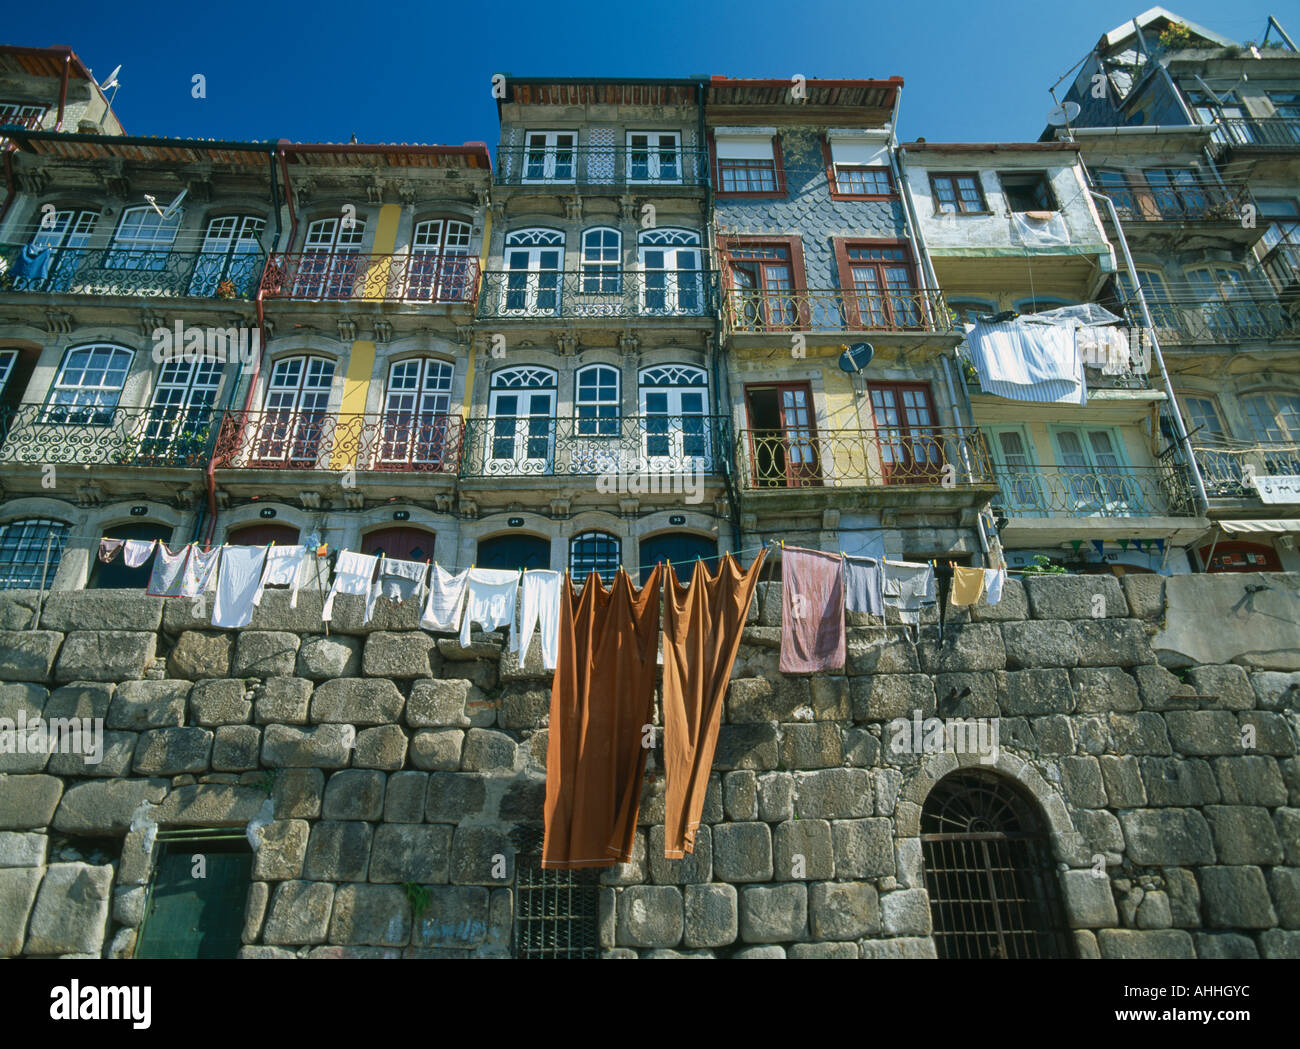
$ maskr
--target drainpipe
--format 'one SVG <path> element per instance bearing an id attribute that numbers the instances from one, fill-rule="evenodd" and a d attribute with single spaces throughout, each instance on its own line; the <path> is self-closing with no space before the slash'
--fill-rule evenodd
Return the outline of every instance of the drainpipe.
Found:
<path id="1" fill-rule="evenodd" d="M 1188 433 L 1183 420 L 1174 389 L 1168 374 L 1146 297 L 1139 279 L 1119 217 L 1111 199 L 1106 195 L 1090 189 L 1089 193 L 1096 200 L 1104 203 L 1116 232 L 1124 258 L 1130 281 L 1135 289 L 1143 320 L 1151 342 L 1152 354 L 1158 365 L 1169 401 L 1171 414 L 1179 440 L 1187 460 L 1194 484 L 1194 492 L 1199 512 L 1208 515 L 1209 503 L 1200 469 L 1191 447 Z"/>
<path id="2" fill-rule="evenodd" d="M 5 199 L 0 208 L 0 228 L 5 218 L 17 195 L 14 179 L 11 156 L 17 146 L 10 140 L 6 140 L 4 146 L 4 171 L 6 187 Z"/>
<path id="3" fill-rule="evenodd" d="M 57 114 L 57 121 L 54 129 L 56 132 L 61 131 L 63 126 L 72 53 L 70 49 L 65 57 L 61 80 Z"/>

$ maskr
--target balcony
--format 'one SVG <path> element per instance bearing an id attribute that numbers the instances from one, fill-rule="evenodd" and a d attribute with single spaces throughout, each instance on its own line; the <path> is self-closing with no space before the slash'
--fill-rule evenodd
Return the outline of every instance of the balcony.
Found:
<path id="1" fill-rule="evenodd" d="M 23 404 L 0 410 L 0 462 L 11 464 L 146 467 L 191 469 L 206 466 L 220 414 L 211 408 L 181 408 L 163 407 L 135 408 L 62 405 Z"/>
<path id="2" fill-rule="evenodd" d="M 584 319 L 712 317 L 717 287 L 717 273 L 697 270 L 662 270 L 658 271 L 601 269 L 580 273 L 556 271 L 485 271 L 483 277 L 478 313 L 479 318 L 551 318 Z"/>
<path id="3" fill-rule="evenodd" d="M 1290 235 L 1285 235 L 1275 243 L 1263 258 L 1263 266 L 1277 291 L 1279 298 L 1290 301 L 1300 294 L 1300 244 Z"/>
<path id="4" fill-rule="evenodd" d="M 621 490 L 646 493 L 666 491 L 669 486 L 653 479 L 685 474 L 717 474 L 726 469 L 726 456 L 730 441 L 730 417 L 663 414 L 593 418 L 503 417 L 470 419 L 466 423 L 466 441 L 461 474 L 462 478 L 605 477 L 615 489 L 620 477 L 629 479 Z"/>
<path id="5" fill-rule="evenodd" d="M 0 291 L 39 294 L 249 300 L 255 295 L 262 272 L 264 257 L 262 253 L 152 251 L 129 249 L 50 248 L 33 261 L 23 258 L 23 245 L 0 246 L 5 271 L 0 276 Z"/>
<path id="6" fill-rule="evenodd" d="M 1244 299 L 1213 301 L 1154 301 L 1148 303 L 1156 332 L 1161 344 L 1174 346 L 1215 345 L 1290 339 L 1300 336 L 1300 320 L 1280 303 L 1255 301 Z M 1140 324 L 1140 317 L 1136 308 L 1130 308 L 1130 320 Z"/>
<path id="7" fill-rule="evenodd" d="M 213 457 L 217 469 L 319 471 L 363 470 L 454 477 L 459 467 L 462 444 L 463 424 L 461 416 L 404 412 L 356 414 L 270 410 L 226 413 L 217 436 Z"/>
<path id="8" fill-rule="evenodd" d="M 1019 518 L 1067 517 L 1072 518 L 1114 518 L 1195 516 L 1194 502 L 1186 480 L 1169 465 L 1151 467 L 1118 467 L 1107 469 L 1091 467 L 1043 466 L 996 470 L 1000 494 L 994 500 L 994 506 L 1008 517 Z"/>
<path id="9" fill-rule="evenodd" d="M 307 252 L 272 254 L 261 279 L 263 298 L 312 302 L 363 301 L 446 304 L 473 304 L 478 291 L 479 259 L 469 255 L 405 254 L 376 254 Z"/>
<path id="10" fill-rule="evenodd" d="M 561 189 L 572 187 L 652 188 L 656 190 L 703 187 L 709 184 L 709 157 L 706 149 L 657 147 L 646 149 L 611 146 L 597 147 L 499 148 L 496 155 L 495 182 L 499 185 Z"/>
<path id="11" fill-rule="evenodd" d="M 1247 444 L 1226 441 L 1193 445 L 1193 450 L 1208 496 L 1213 499 L 1238 499 L 1260 501 L 1258 491 L 1250 477 L 1300 477 L 1300 443 L 1282 443 Z"/>
<path id="12" fill-rule="evenodd" d="M 1213 141 L 1234 153 L 1283 152 L 1300 151 L 1300 118 L 1290 117 L 1252 118 L 1226 118 L 1218 121 L 1219 129 L 1213 134 Z"/>
<path id="13" fill-rule="evenodd" d="M 1122 222 L 1127 226 L 1135 224 L 1151 224 L 1155 226 L 1206 225 L 1220 224 L 1242 230 L 1256 237 L 1262 232 L 1262 228 L 1244 222 L 1247 206 L 1257 206 L 1245 182 L 1220 183 L 1212 179 L 1196 179 L 1175 182 L 1165 185 L 1133 185 L 1122 187 L 1106 184 L 1092 186 L 1110 197 Z"/>
<path id="14" fill-rule="evenodd" d="M 938 289 L 899 289 L 881 293 L 840 289 L 805 289 L 775 292 L 732 288 L 723 295 L 723 310 L 728 330 L 733 334 L 758 334 L 871 332 L 887 334 L 934 333 L 955 334 L 955 323 Z"/>

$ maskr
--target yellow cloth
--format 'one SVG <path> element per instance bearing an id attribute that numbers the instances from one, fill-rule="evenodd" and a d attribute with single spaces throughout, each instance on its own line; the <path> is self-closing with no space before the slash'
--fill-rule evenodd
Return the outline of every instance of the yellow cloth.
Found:
<path id="1" fill-rule="evenodd" d="M 960 566 L 954 566 L 954 575 L 952 593 L 950 602 L 951 606 L 966 606 L 973 605 L 979 601 L 984 589 L 984 573 L 982 569 L 977 569 Z"/>

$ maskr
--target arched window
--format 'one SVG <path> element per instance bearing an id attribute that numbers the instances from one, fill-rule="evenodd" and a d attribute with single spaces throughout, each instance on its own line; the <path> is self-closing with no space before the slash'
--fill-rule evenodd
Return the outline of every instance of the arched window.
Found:
<path id="1" fill-rule="evenodd" d="M 231 545 L 266 546 L 273 542 L 278 546 L 295 545 L 299 542 L 299 529 L 290 525 L 257 523 L 233 528 L 228 531 L 226 541 Z"/>
<path id="2" fill-rule="evenodd" d="M 650 471 L 671 473 L 698 468 L 706 472 L 711 469 L 712 459 L 710 452 L 711 438 L 708 411 L 707 375 L 702 368 L 680 364 L 668 364 L 641 369 L 639 386 L 639 398 L 643 430 L 643 453 Z"/>
<path id="3" fill-rule="evenodd" d="M 261 272 L 262 250 L 261 240 L 266 224 L 265 217 L 249 214 L 234 214 L 209 218 L 188 295 L 211 297 L 215 296 L 249 298 L 254 294 Z"/>
<path id="4" fill-rule="evenodd" d="M 347 221 L 338 216 L 310 221 L 306 232 L 303 249 L 294 282 L 293 297 L 305 299 L 344 299 L 352 297 L 365 270 L 358 257 L 365 238 L 366 220 L 359 216 Z"/>
<path id="5" fill-rule="evenodd" d="M 931 791 L 921 810 L 921 842 L 937 952 L 940 958 L 1049 958 L 1073 956 L 1046 830 L 1035 804 L 1011 781 L 986 769 L 965 769 L 944 777 Z M 978 730 L 971 724 L 967 744 Z"/>
<path id="6" fill-rule="evenodd" d="M 179 208 L 167 217 L 151 205 L 124 209 L 105 261 L 105 269 L 154 270 L 164 269 L 183 218 L 183 210 Z"/>
<path id="7" fill-rule="evenodd" d="M 616 536 L 600 531 L 587 531 L 576 536 L 571 540 L 569 561 L 570 573 L 575 582 L 582 583 L 593 569 L 607 586 L 611 584 L 621 563 L 621 540 Z"/>
<path id="8" fill-rule="evenodd" d="M 989 300 L 973 299 L 948 299 L 948 305 L 960 324 L 975 323 L 979 315 L 989 315 L 997 312 L 996 304 Z"/>
<path id="9" fill-rule="evenodd" d="M 69 526 L 61 521 L 43 518 L 28 518 L 0 524 L 0 589 L 49 589 L 56 574 L 69 533 Z"/>
<path id="10" fill-rule="evenodd" d="M 363 537 L 361 550 L 363 554 L 376 555 L 382 552 L 387 558 L 421 562 L 433 560 L 435 548 L 435 534 L 425 529 L 409 526 L 393 526 L 374 530 Z"/>
<path id="11" fill-rule="evenodd" d="M 265 410 L 259 432 L 256 458 L 263 463 L 276 463 L 299 468 L 315 468 L 327 438 L 330 420 L 326 413 L 332 385 L 335 365 L 333 361 L 319 356 L 294 356 L 275 361 L 269 381 L 264 403 Z"/>
<path id="12" fill-rule="evenodd" d="M 512 533 L 483 539 L 478 542 L 475 564 L 480 568 L 512 571 L 522 569 L 548 569 L 550 564 L 550 541 L 534 535 Z"/>
<path id="13" fill-rule="evenodd" d="M 454 367 L 448 362 L 432 358 L 412 358 L 396 362 L 390 368 L 386 397 L 382 437 L 377 468 L 436 470 L 455 457 L 458 448 L 454 439 L 460 430 L 454 430 L 450 415 L 450 396 Z"/>
<path id="14" fill-rule="evenodd" d="M 45 422 L 109 425 L 113 419 L 133 357 L 133 351 L 110 344 L 94 344 L 71 349 L 67 352 L 52 389 L 44 418 Z"/>
<path id="15" fill-rule="evenodd" d="M 560 302 L 560 276 L 564 262 L 564 233 L 540 227 L 508 232 L 505 239 L 505 259 L 506 277 L 504 310 L 510 313 L 530 315 L 558 314 Z"/>
<path id="16" fill-rule="evenodd" d="M 448 218 L 434 218 L 416 223 L 411 245 L 407 293 L 407 298 L 419 301 L 462 301 L 469 297 L 473 266 L 468 259 L 473 225 L 467 221 Z"/>
<path id="17" fill-rule="evenodd" d="M 584 231 L 582 237 L 582 264 L 580 290 L 585 295 L 618 295 L 621 289 L 621 233 L 612 227 L 595 227 Z"/>
<path id="18" fill-rule="evenodd" d="M 693 315 L 701 312 L 703 304 L 702 256 L 699 233 L 691 230 L 671 228 L 656 228 L 641 232 L 638 239 L 639 256 L 644 282 L 642 301 L 642 311 L 650 314 Z"/>
<path id="19" fill-rule="evenodd" d="M 164 360 L 161 365 L 139 452 L 137 462 L 149 461 L 161 465 L 196 465 L 207 449 L 212 423 L 212 411 L 223 371 L 223 362 L 212 358 L 196 360 L 176 357 Z"/>
<path id="20" fill-rule="evenodd" d="M 12 271 L 14 289 L 63 292 L 71 287 L 99 217 L 98 212 L 79 208 L 56 209 L 51 222 L 42 225 L 32 236 L 24 263 L 25 273 Z"/>
<path id="21" fill-rule="evenodd" d="M 618 436 L 620 432 L 620 375 L 617 369 L 608 365 L 592 365 L 579 370 L 576 377 L 575 406 L 576 431 L 579 436 Z"/>
<path id="22" fill-rule="evenodd" d="M 643 583 L 656 564 L 668 561 L 678 581 L 684 585 L 688 584 L 697 558 L 706 559 L 708 570 L 712 572 L 716 567 L 714 560 L 717 556 L 717 542 L 712 539 L 686 532 L 669 532 L 641 539 L 639 546 L 640 552 L 640 581 Z"/>
<path id="23" fill-rule="evenodd" d="M 141 565 L 134 567 L 127 565 L 124 557 L 120 552 L 113 561 L 106 563 L 95 559 L 87 584 L 87 589 L 145 589 L 151 576 L 157 554 L 156 549 Z M 156 524 L 127 524 L 104 530 L 104 537 L 113 539 L 156 540 L 171 542 L 173 528 Z"/>
<path id="24" fill-rule="evenodd" d="M 1300 394 L 1281 391 L 1269 391 L 1241 397 L 1241 404 L 1255 440 L 1264 446 L 1253 456 L 1257 474 L 1272 476 L 1300 474 Z"/>
<path id="25" fill-rule="evenodd" d="M 499 370 L 492 375 L 487 422 L 485 471 L 489 474 L 548 474 L 553 470 L 556 400 L 556 372 L 531 365 Z"/>

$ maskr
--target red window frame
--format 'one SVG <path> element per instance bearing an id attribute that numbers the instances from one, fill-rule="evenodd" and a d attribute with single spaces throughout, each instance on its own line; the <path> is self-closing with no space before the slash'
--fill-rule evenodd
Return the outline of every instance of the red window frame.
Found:
<path id="1" fill-rule="evenodd" d="M 714 184 L 714 199 L 737 199 L 784 198 L 788 195 L 780 137 L 779 133 L 772 136 L 773 169 L 774 173 L 775 191 L 726 191 L 722 189 L 721 166 L 714 133 L 708 132 L 708 145 Z"/>
<path id="2" fill-rule="evenodd" d="M 823 135 L 822 144 L 830 197 L 835 200 L 859 200 L 864 201 L 897 199 L 897 187 L 890 167 L 886 165 L 842 165 L 847 168 L 868 171 L 883 171 L 890 188 L 887 193 L 857 193 L 840 190 L 830 141 Z"/>
<path id="3" fill-rule="evenodd" d="M 736 290 L 733 277 L 733 264 L 751 261 L 732 257 L 734 251 L 771 248 L 784 249 L 791 273 L 791 294 L 797 303 L 798 320 L 796 325 L 772 325 L 763 330 L 778 331 L 795 331 L 808 329 L 812 320 L 808 301 L 805 263 L 801 237 L 795 236 L 778 237 L 757 235 L 719 237 L 717 243 L 718 257 L 722 260 L 725 292 L 729 295 Z"/>
<path id="4" fill-rule="evenodd" d="M 942 476 L 946 457 L 933 395 L 929 383 L 921 382 L 871 382 L 867 385 L 877 449 L 884 483 L 928 485 L 938 484 Z M 914 427 L 908 419 L 903 401 L 905 393 L 921 393 L 924 405 L 932 422 Z M 893 393 L 893 406 L 899 413 L 898 425 L 884 424 L 877 418 L 876 395 L 878 393 Z M 894 449 L 894 460 L 886 462 L 885 447 Z M 896 431 L 897 436 L 891 439 L 887 435 L 887 431 Z"/>
<path id="5" fill-rule="evenodd" d="M 821 487 L 822 481 L 815 398 L 809 381 L 747 383 L 744 387 L 746 417 L 750 448 L 750 468 L 753 485 L 759 488 L 783 487 L 788 488 Z M 777 397 L 777 411 L 780 418 L 779 441 L 784 454 L 784 486 L 764 482 L 773 480 L 775 474 L 762 472 L 763 452 L 771 456 L 772 438 L 767 438 L 764 444 L 755 445 L 755 433 L 776 435 L 777 431 L 761 430 L 755 426 L 753 400 L 754 392 L 773 390 Z M 788 390 L 797 390 L 805 395 L 809 421 L 806 427 L 788 427 L 781 395 Z M 794 439 L 811 450 L 811 458 L 799 464 L 791 464 L 789 452 L 792 431 L 799 435 Z"/>
<path id="6" fill-rule="evenodd" d="M 915 296 L 921 290 L 917 280 L 917 267 L 911 244 L 907 240 L 889 239 L 837 238 L 832 239 L 840 286 L 844 295 L 845 323 L 849 328 L 859 330 L 920 330 L 925 328 L 929 320 L 928 311 Z M 864 319 L 859 308 L 859 298 L 863 293 L 856 288 L 852 271 L 855 265 L 875 265 L 880 272 L 881 306 L 888 322 L 885 329 Z M 913 312 L 911 316 L 899 318 L 883 270 L 890 265 L 902 265 L 907 271 L 909 292 L 914 296 L 910 308 Z M 901 249 L 904 258 L 898 260 L 858 260 L 850 258 L 850 251 L 860 248 L 871 249 Z"/>
<path id="7" fill-rule="evenodd" d="M 979 171 L 931 171 L 929 174 L 934 214 L 983 215 L 992 215 L 982 183 Z M 954 180 L 954 202 L 957 206 L 957 211 L 950 213 L 941 211 L 935 179 L 944 178 L 956 180 L 964 177 L 972 179 L 978 192 L 982 206 L 981 210 L 969 210 L 964 206 L 960 192 Z"/>

